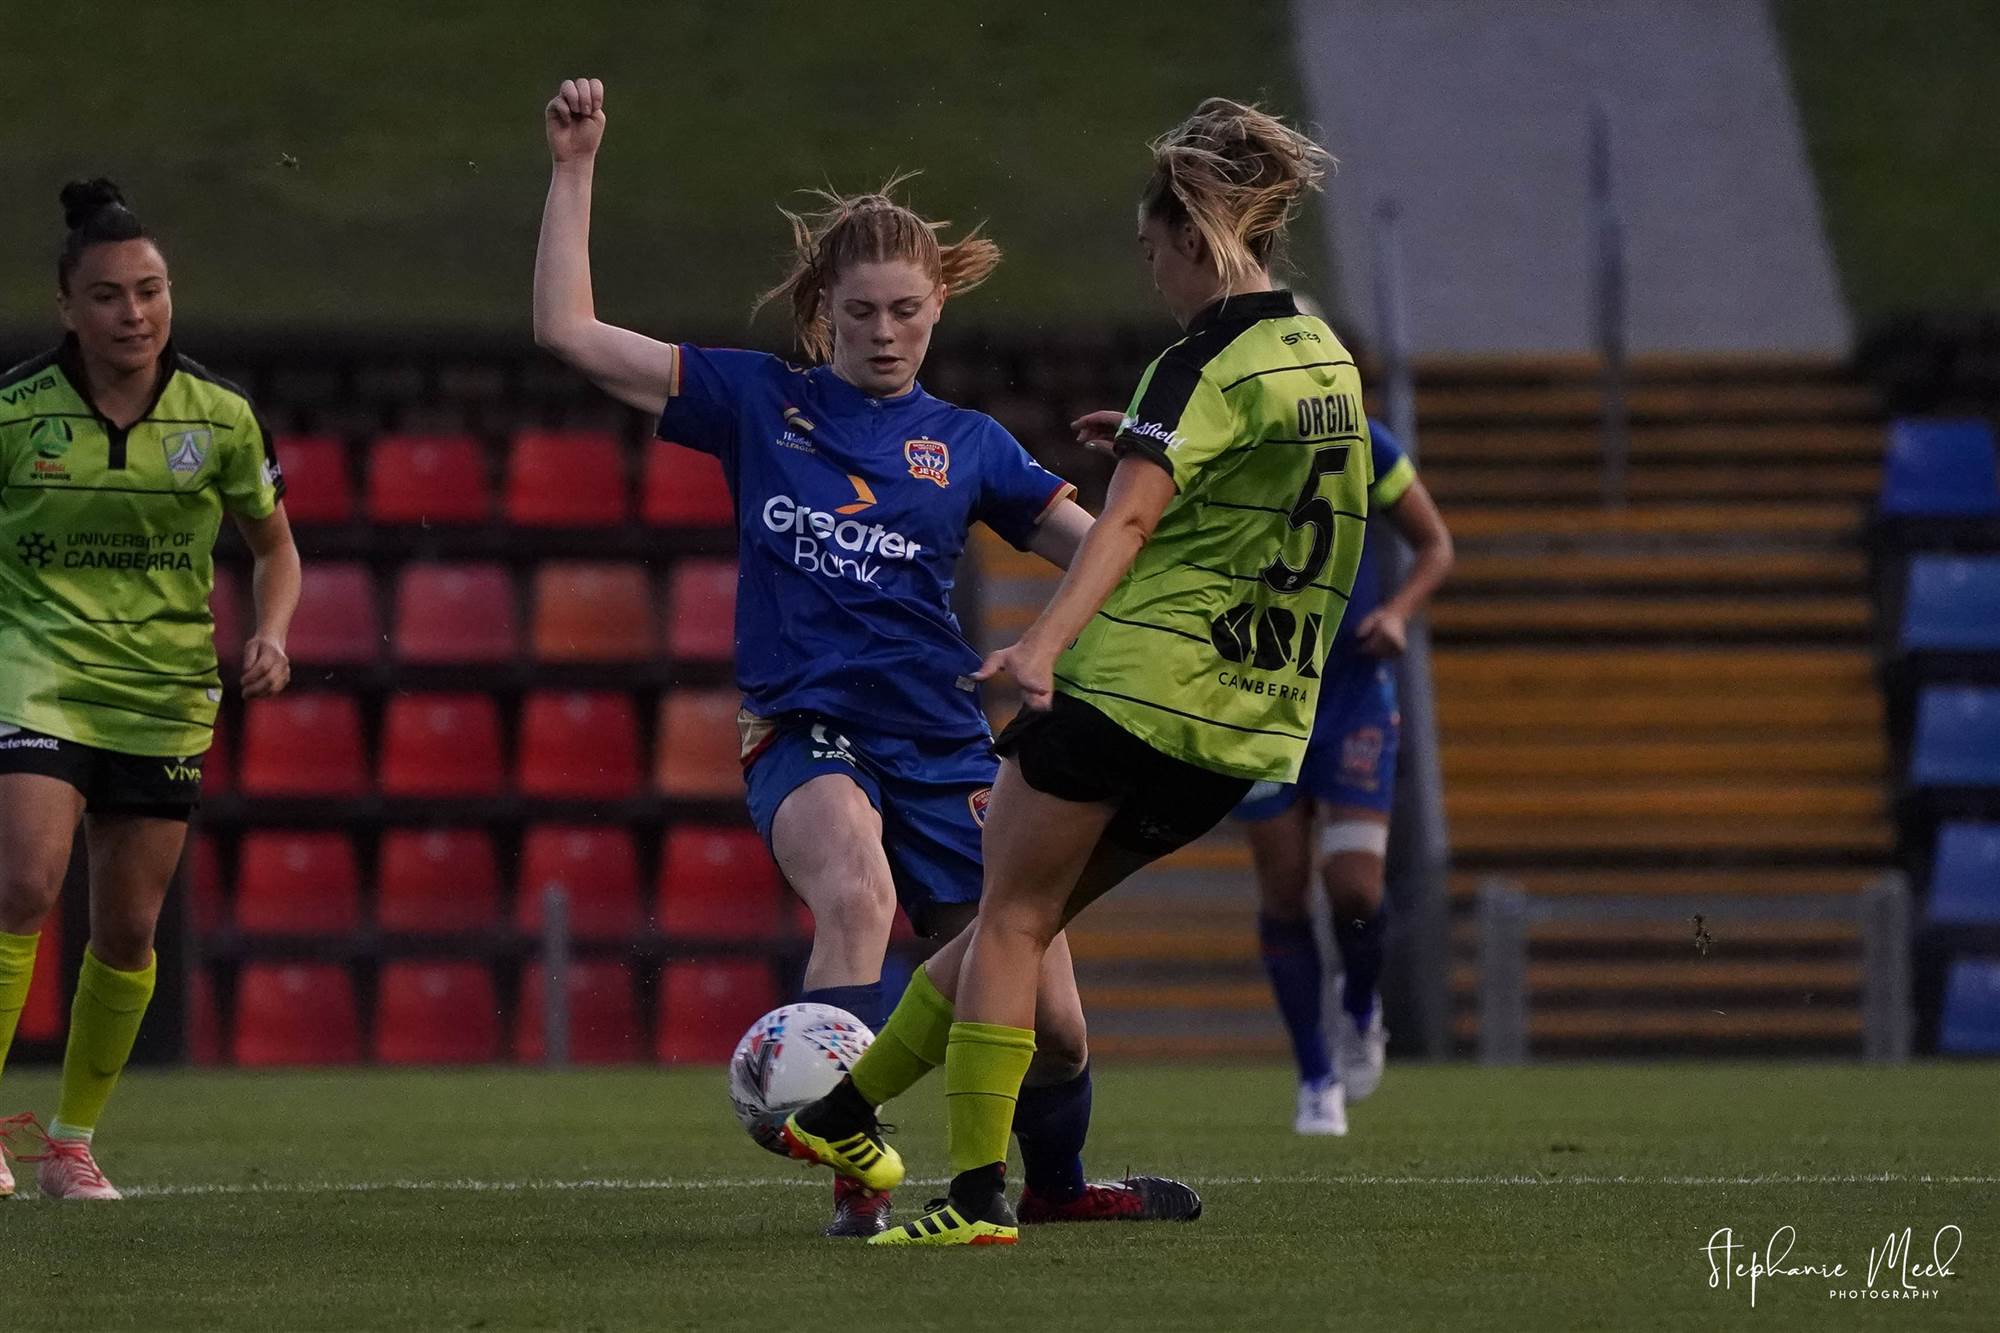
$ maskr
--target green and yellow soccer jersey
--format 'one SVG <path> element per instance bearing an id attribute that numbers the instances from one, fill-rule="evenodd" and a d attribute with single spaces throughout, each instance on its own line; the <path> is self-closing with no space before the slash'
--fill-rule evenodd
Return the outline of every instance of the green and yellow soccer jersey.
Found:
<path id="1" fill-rule="evenodd" d="M 97 413 L 83 391 L 84 378 L 73 339 L 59 350 L 0 375 L 0 664 L 0 721 L 125 754 L 185 757 L 207 750 L 221 692 L 209 605 L 213 547 L 224 511 L 257 519 L 274 512 L 284 489 L 270 439 L 245 395 L 169 347 L 162 359 L 154 403 L 137 423 L 122 431 Z"/>
<path id="2" fill-rule="evenodd" d="M 1295 780 L 1312 727 L 1322 664 L 1341 617 L 1362 550 L 1373 469 L 1360 383 L 1352 358 L 1325 323 L 1299 313 L 1289 292 L 1238 295 L 1211 307 L 1147 370 L 1116 439 L 1118 452 L 1143 454 L 1171 472 L 1178 491 L 1134 566 L 1056 668 L 1058 688 L 1090 703 L 1159 750 L 1211 770 L 1256 779 Z"/>

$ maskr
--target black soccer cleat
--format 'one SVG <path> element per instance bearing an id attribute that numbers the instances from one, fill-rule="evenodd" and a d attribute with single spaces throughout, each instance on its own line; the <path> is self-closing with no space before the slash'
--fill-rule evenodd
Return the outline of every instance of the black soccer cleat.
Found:
<path id="1" fill-rule="evenodd" d="M 835 1238 L 870 1238 L 888 1230 L 892 1196 L 886 1191 L 871 1190 L 845 1177 L 836 1176 L 834 1184 L 834 1216 L 821 1234 Z"/>
<path id="2" fill-rule="evenodd" d="M 1203 1204 L 1199 1194 L 1187 1184 L 1164 1178 L 1137 1175 L 1120 1182 L 1089 1183 L 1076 1198 L 1059 1203 L 1041 1198 L 1024 1188 L 1017 1210 L 1021 1225 L 1094 1221 L 1194 1221 L 1201 1216 Z"/>

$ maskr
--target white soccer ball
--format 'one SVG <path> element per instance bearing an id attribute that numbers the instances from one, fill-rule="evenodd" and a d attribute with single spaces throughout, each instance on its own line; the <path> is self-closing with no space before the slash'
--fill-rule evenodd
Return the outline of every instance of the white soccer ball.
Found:
<path id="1" fill-rule="evenodd" d="M 776 1009 L 756 1020 L 737 1046 L 729 1064 L 729 1095 L 736 1116 L 759 1146 L 785 1156 L 781 1133 L 784 1120 L 794 1111 L 833 1090 L 875 1038 L 871 1030 L 852 1014 L 831 1005 L 801 1002 Z"/>

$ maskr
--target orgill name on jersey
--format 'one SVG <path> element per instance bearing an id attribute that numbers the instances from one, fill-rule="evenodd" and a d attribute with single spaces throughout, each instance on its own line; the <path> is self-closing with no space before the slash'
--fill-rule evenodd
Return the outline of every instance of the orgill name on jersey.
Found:
<path id="1" fill-rule="evenodd" d="M 786 495 L 776 495 L 767 500 L 762 511 L 764 526 L 773 533 L 793 535 L 793 562 L 805 570 L 830 577 L 845 577 L 875 586 L 883 567 L 881 561 L 912 561 L 923 547 L 917 542 L 878 523 L 870 524 L 809 507 Z"/>

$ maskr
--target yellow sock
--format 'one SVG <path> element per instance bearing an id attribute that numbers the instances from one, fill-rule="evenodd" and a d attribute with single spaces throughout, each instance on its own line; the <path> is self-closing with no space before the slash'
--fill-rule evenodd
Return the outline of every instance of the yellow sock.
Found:
<path id="1" fill-rule="evenodd" d="M 954 1175 L 1006 1160 L 1008 1141 L 1019 1090 L 1035 1051 L 1034 1031 L 1009 1026 L 956 1021 L 949 1030 L 947 1061 L 947 1106 L 951 1168 Z"/>
<path id="2" fill-rule="evenodd" d="M 38 949 L 39 935 L 18 935 L 0 932 L 0 1071 L 4 1071 L 5 1061 L 28 995 Z"/>
<path id="3" fill-rule="evenodd" d="M 856 1090 L 873 1106 L 881 1106 L 901 1095 L 933 1069 L 945 1062 L 954 1008 L 929 979 L 923 967 L 917 967 L 899 1003 L 872 1044 L 850 1072 Z"/>
<path id="4" fill-rule="evenodd" d="M 56 1116 L 50 1127 L 52 1137 L 90 1137 L 128 1060 L 155 985 L 157 956 L 141 971 L 125 972 L 110 968 L 86 948 L 74 998 Z"/>

